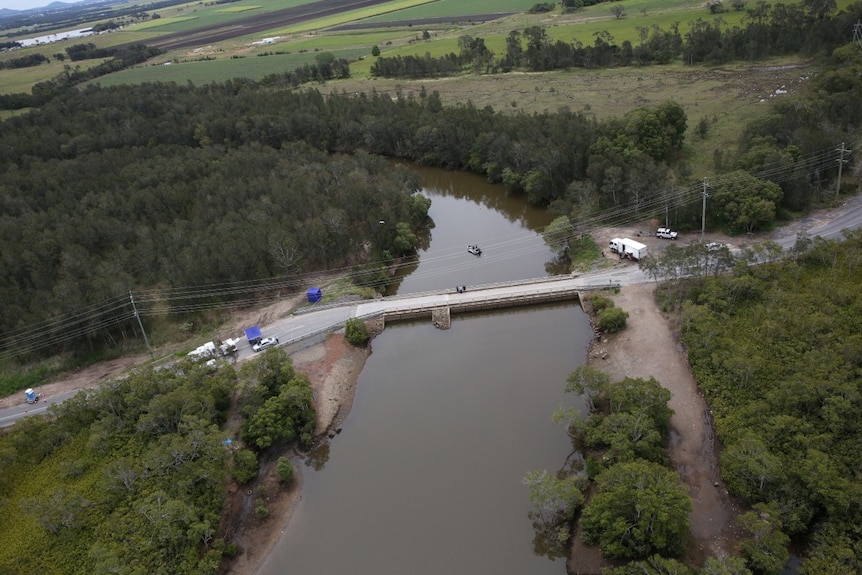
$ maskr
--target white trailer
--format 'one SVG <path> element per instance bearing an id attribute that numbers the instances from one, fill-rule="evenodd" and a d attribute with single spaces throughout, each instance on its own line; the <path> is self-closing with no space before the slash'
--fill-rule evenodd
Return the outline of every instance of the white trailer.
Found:
<path id="1" fill-rule="evenodd" d="M 218 356 L 218 352 L 214 342 L 210 341 L 200 346 L 194 350 L 188 353 L 188 356 L 197 361 L 207 360 L 212 359 Z"/>
<path id="2" fill-rule="evenodd" d="M 626 258 L 636 261 L 647 257 L 647 246 L 639 242 L 626 238 L 614 238 L 609 243 L 609 247 L 612 252 L 618 254 L 621 259 Z"/>

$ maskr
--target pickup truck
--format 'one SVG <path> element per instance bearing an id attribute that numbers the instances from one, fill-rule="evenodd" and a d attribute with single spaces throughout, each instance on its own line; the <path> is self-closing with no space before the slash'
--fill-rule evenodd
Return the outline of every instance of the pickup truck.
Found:
<path id="1" fill-rule="evenodd" d="M 656 232 L 656 237 L 664 239 L 669 239 L 674 240 L 678 238 L 678 233 L 668 228 L 660 227 Z"/>

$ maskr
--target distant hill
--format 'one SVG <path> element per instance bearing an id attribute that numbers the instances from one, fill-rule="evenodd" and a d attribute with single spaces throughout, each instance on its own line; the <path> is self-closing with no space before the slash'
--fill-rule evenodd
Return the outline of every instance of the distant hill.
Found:
<path id="1" fill-rule="evenodd" d="M 70 2 L 55 1 L 44 6 L 22 10 L 18 10 L 6 8 L 0 8 L 0 20 L 46 13 L 51 12 L 68 11 L 72 9 L 86 7 L 98 4 L 112 4 L 113 0 L 82 0 L 84 1 Z"/>

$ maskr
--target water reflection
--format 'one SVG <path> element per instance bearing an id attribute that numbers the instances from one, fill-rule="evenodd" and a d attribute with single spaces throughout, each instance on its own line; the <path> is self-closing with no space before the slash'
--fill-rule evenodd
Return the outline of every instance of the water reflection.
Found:
<path id="1" fill-rule="evenodd" d="M 434 225 L 427 237 L 427 247 L 419 250 L 417 262 L 400 269 L 388 293 L 412 293 L 436 289 L 453 289 L 458 285 L 477 285 L 540 277 L 568 271 L 567 266 L 558 261 L 556 255 L 545 244 L 540 232 L 553 219 L 545 211 L 527 205 L 523 199 L 509 197 L 500 185 L 492 185 L 477 175 L 413 166 L 422 175 L 423 191 L 433 201 L 429 213 Z M 483 252 L 479 257 L 467 253 L 467 245 L 480 245 Z"/>

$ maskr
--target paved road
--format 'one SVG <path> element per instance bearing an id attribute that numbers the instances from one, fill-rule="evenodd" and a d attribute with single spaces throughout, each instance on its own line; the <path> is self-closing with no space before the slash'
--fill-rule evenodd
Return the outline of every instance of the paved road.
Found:
<path id="1" fill-rule="evenodd" d="M 527 283 L 516 282 L 520 285 L 471 286 L 465 294 L 457 294 L 454 288 L 446 292 L 411 294 L 332 307 L 311 308 L 282 319 L 262 328 L 263 335 L 267 337 L 278 337 L 282 346 L 320 336 L 332 329 L 343 324 L 350 318 L 372 315 L 386 309 L 431 304 L 438 305 L 452 298 L 466 298 L 475 297 L 482 292 L 491 297 L 526 289 Z M 842 230 L 862 227 L 862 195 L 849 200 L 842 208 L 829 211 L 826 215 L 808 217 L 777 233 L 774 240 L 786 249 L 794 245 L 799 233 L 805 232 L 811 237 L 819 236 L 828 239 L 840 239 Z M 582 289 L 615 284 L 628 285 L 650 281 L 648 276 L 634 264 L 628 263 L 613 268 L 562 280 Z M 22 405 L 0 410 L 0 427 L 9 426 L 22 417 L 45 412 L 50 405 L 62 402 L 78 392 L 68 392 L 55 395 L 47 402 L 30 405 L 24 404 L 22 395 Z M 237 361 L 243 361 L 255 355 L 244 338 L 238 346 Z M 549 278 L 538 278 L 526 281 L 534 290 L 549 282 Z"/>

